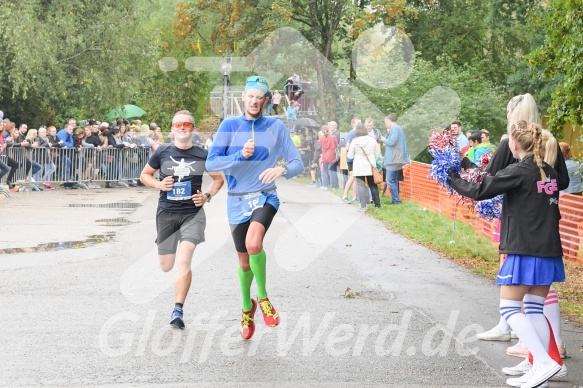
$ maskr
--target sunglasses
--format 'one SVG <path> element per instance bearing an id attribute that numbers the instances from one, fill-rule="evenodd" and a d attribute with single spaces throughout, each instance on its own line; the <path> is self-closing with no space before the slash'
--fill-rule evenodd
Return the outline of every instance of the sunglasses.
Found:
<path id="1" fill-rule="evenodd" d="M 263 83 L 267 84 L 267 80 L 265 78 L 258 76 L 250 76 L 252 77 L 248 77 L 246 82 L 256 82 Z"/>
<path id="2" fill-rule="evenodd" d="M 176 122 L 171 125 L 175 128 L 177 128 L 192 129 L 194 126 L 194 124 L 190 122 Z"/>

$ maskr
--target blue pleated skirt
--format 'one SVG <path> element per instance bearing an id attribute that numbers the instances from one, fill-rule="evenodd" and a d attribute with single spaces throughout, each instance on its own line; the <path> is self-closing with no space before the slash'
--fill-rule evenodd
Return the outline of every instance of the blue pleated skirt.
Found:
<path id="1" fill-rule="evenodd" d="M 496 280 L 496 284 L 501 285 L 527 285 L 531 286 L 550 285 L 554 282 L 565 282 L 565 273 L 563 261 L 561 257 L 555 258 L 544 258 L 532 256 L 509 254 L 502 266 Z"/>

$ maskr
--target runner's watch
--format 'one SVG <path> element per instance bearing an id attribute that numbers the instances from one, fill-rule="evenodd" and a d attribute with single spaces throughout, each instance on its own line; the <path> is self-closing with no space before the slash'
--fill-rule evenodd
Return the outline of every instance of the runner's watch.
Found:
<path id="1" fill-rule="evenodd" d="M 207 201 L 205 202 L 210 203 L 212 196 L 210 193 L 205 193 L 203 194 L 207 197 Z"/>

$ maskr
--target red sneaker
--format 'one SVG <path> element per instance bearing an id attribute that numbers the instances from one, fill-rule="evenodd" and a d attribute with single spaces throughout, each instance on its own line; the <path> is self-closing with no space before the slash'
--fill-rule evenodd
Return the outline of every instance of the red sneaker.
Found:
<path id="1" fill-rule="evenodd" d="M 268 299 L 269 298 L 261 299 L 260 298 L 259 302 L 266 326 L 271 327 L 276 327 L 280 322 L 280 318 L 278 313 Z"/>
<path id="2" fill-rule="evenodd" d="M 257 303 L 255 299 L 252 299 L 252 309 L 249 311 L 243 311 L 241 321 L 241 337 L 245 340 L 250 339 L 254 334 L 255 328 L 254 317 L 257 307 Z"/>

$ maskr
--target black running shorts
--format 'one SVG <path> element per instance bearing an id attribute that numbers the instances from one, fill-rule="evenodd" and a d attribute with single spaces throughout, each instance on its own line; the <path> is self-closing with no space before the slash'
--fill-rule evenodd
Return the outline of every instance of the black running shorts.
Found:
<path id="1" fill-rule="evenodd" d="M 251 222 L 258 222 L 263 225 L 266 231 L 268 230 L 277 212 L 276 208 L 267 202 L 263 207 L 254 210 L 249 221 L 239 224 L 230 224 L 232 236 L 237 252 L 242 253 L 247 253 L 246 243 L 245 242 L 248 230 L 250 226 Z"/>

